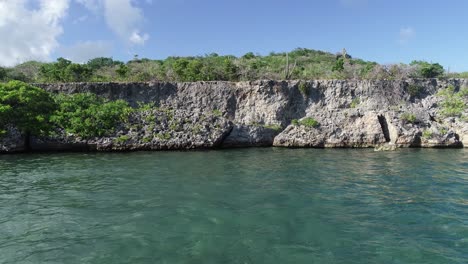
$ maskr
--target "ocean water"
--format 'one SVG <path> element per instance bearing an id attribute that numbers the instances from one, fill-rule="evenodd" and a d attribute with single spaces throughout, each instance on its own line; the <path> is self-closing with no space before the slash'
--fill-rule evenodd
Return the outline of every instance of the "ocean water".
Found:
<path id="1" fill-rule="evenodd" d="M 353 150 L 251 148 L 229 150 L 182 152 L 89 153 L 24 154 L 0 156 L 0 263 L 240 263 L 438 263 L 468 263 L 468 150 L 461 149 L 441 150 L 434 149 L 414 150 L 408 149 L 392 152 L 375 152 L 367 149 Z"/>

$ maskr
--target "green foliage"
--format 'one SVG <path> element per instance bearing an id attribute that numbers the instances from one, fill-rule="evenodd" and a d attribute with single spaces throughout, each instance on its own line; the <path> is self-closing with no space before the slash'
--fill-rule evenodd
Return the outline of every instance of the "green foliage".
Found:
<path id="1" fill-rule="evenodd" d="M 411 77 L 429 78 L 443 76 L 444 72 L 443 68 L 440 64 L 421 61 L 415 61 L 410 66 L 405 64 L 383 65 L 349 56 L 336 55 L 332 53 L 303 48 L 298 48 L 289 52 L 271 53 L 265 56 L 249 52 L 241 57 L 237 57 L 229 55 L 224 56 L 213 53 L 202 56 L 182 57 L 169 57 L 163 60 L 152 60 L 145 58 L 140 59 L 138 56 L 126 63 L 103 57 L 91 59 L 85 64 L 76 64 L 61 57 L 54 63 L 28 62 L 10 68 L 6 68 L 7 76 L 4 80 L 16 79 L 31 82 L 74 82 L 91 81 L 95 82 L 122 81 L 126 82 L 159 80 L 164 81 L 246 81 L 264 79 L 283 79 L 285 75 L 285 58 L 288 53 L 289 65 L 288 78 L 301 79 L 400 79 Z M 452 73 L 452 77 L 458 75 Z"/>
<path id="2" fill-rule="evenodd" d="M 409 123 L 415 123 L 417 119 L 415 115 L 411 113 L 403 113 L 404 114 L 401 114 L 400 118 L 402 118 L 400 119 Z"/>
<path id="3" fill-rule="evenodd" d="M 278 131 L 282 130 L 282 126 L 277 124 L 270 124 L 268 125 L 263 125 L 264 128 L 269 129 L 276 131 Z"/>
<path id="4" fill-rule="evenodd" d="M 212 112 L 214 116 L 218 117 L 222 116 L 222 112 L 220 110 L 216 109 L 215 108 Z"/>
<path id="5" fill-rule="evenodd" d="M 306 82 L 301 82 L 298 84 L 298 88 L 301 93 L 305 96 L 308 97 L 310 93 L 309 86 Z"/>
<path id="6" fill-rule="evenodd" d="M 414 61 L 410 63 L 410 65 L 418 67 L 418 69 L 419 77 L 428 78 L 436 78 L 442 76 L 443 76 L 444 72 L 443 66 L 438 63 L 429 63 L 425 61 Z"/>
<path id="7" fill-rule="evenodd" d="M 0 68 L 0 81 L 1 81 L 5 80 L 7 76 L 7 72 L 5 68 L 1 67 Z"/>
<path id="8" fill-rule="evenodd" d="M 156 137 L 160 139 L 161 140 L 167 140 L 171 139 L 171 137 L 170 133 L 159 133 L 155 135 L 157 136 Z"/>
<path id="9" fill-rule="evenodd" d="M 55 63 L 41 65 L 39 70 L 42 80 L 48 82 L 80 82 L 89 80 L 92 74 L 92 70 L 86 65 L 77 64 L 63 58 L 58 58 Z"/>
<path id="10" fill-rule="evenodd" d="M 427 129 L 422 132 L 422 137 L 426 139 L 428 139 L 432 138 L 433 134 L 433 132 L 429 130 L 427 130 Z"/>
<path id="11" fill-rule="evenodd" d="M 114 142 L 118 144 L 122 144 L 128 142 L 126 141 L 130 140 L 130 136 L 126 135 L 122 135 L 118 137 L 119 138 L 114 139 Z"/>
<path id="12" fill-rule="evenodd" d="M 75 134 L 84 138 L 87 138 L 99 136 L 104 136 L 114 131 L 117 124 L 126 120 L 131 109 L 125 101 L 121 100 L 113 101 L 108 101 L 91 93 L 80 93 L 82 94 L 66 95 L 61 94 L 55 97 L 60 109 L 53 115 L 52 120 L 60 127 L 64 128 L 67 132 Z"/>
<path id="13" fill-rule="evenodd" d="M 409 93 L 411 97 L 419 97 L 424 90 L 424 87 L 417 85 L 413 85 L 413 84 L 408 86 L 408 93 Z"/>
<path id="14" fill-rule="evenodd" d="M 468 94 L 467 88 L 460 89 L 457 93 L 454 86 L 450 86 L 445 89 L 438 91 L 437 95 L 443 98 L 441 105 L 442 107 L 441 113 L 445 116 L 461 116 L 467 107 L 464 99 Z"/>
<path id="15" fill-rule="evenodd" d="M 344 59 L 342 58 L 338 58 L 335 63 L 335 64 L 332 69 L 332 71 L 337 71 L 339 72 L 344 70 Z"/>
<path id="16" fill-rule="evenodd" d="M 57 107 L 53 99 L 50 94 L 41 89 L 19 81 L 12 81 L 2 84 L 0 82 L 0 131 L 4 130 L 5 125 L 10 124 L 15 126 L 25 134 L 39 135 L 48 133 L 51 130 L 50 117 Z"/>
<path id="17" fill-rule="evenodd" d="M 111 67 L 117 65 L 122 65 L 123 63 L 124 62 L 116 61 L 115 61 L 111 58 L 102 57 L 98 57 L 90 60 L 87 62 L 87 66 L 92 70 L 94 71 L 105 67 Z"/>
<path id="18" fill-rule="evenodd" d="M 356 108 L 360 103 L 360 99 L 356 97 L 356 98 L 353 99 L 350 105 L 350 108 Z"/>
<path id="19" fill-rule="evenodd" d="M 303 126 L 316 128 L 320 126 L 320 123 L 314 119 L 309 117 L 308 117 L 301 120 L 294 119 L 292 120 L 292 124 L 296 126 L 302 125 Z"/>
<path id="20" fill-rule="evenodd" d="M 118 65 L 120 66 L 115 70 L 116 72 L 120 78 L 126 78 L 128 75 L 130 71 L 129 67 L 127 65 L 121 64 L 122 65 Z"/>

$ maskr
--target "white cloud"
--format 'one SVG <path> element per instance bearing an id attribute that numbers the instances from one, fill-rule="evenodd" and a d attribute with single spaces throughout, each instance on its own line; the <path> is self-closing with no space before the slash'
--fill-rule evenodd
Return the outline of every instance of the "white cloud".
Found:
<path id="1" fill-rule="evenodd" d="M 0 35 L 3 36 L 0 42 L 0 64 L 6 66 L 11 66 L 29 60 L 47 60 L 52 52 L 59 46 L 57 39 L 63 32 L 61 22 L 66 15 L 69 4 L 69 0 L 37 0 L 38 4 L 38 8 L 28 8 L 28 0 L 0 0 Z"/>
<path id="2" fill-rule="evenodd" d="M 402 29 L 401 27 L 399 34 L 399 38 L 398 42 L 401 44 L 405 44 L 413 38 L 415 34 L 415 30 L 411 27 L 403 27 Z"/>
<path id="3" fill-rule="evenodd" d="M 149 35 L 145 33 L 146 34 L 141 34 L 138 30 L 134 30 L 130 38 L 130 41 L 135 44 L 139 44 L 142 45 L 149 39 Z"/>
<path id="4" fill-rule="evenodd" d="M 64 57 L 75 62 L 84 63 L 91 59 L 99 57 L 110 57 L 112 52 L 112 46 L 110 43 L 103 41 L 86 41 L 84 42 L 80 42 L 72 46 L 68 47 L 64 47 L 61 51 Z"/>
<path id="5" fill-rule="evenodd" d="M 95 13 L 99 13 L 103 12 L 106 23 L 111 30 L 121 38 L 132 44 L 143 45 L 149 39 L 149 35 L 146 33 L 141 33 L 140 25 L 141 25 L 144 19 L 143 13 L 141 9 L 135 5 L 136 1 L 130 0 L 76 0 L 76 1 Z M 147 0 L 148 4 L 152 2 Z"/>

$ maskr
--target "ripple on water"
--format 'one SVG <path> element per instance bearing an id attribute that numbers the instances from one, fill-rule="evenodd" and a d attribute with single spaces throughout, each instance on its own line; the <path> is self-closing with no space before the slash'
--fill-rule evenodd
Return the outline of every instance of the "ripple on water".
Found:
<path id="1" fill-rule="evenodd" d="M 192 152 L 99 153 L 12 155 L 0 156 L 0 263 L 365 263 L 465 263 L 468 257 L 468 150 L 403 150 L 395 152 L 374 152 L 370 150 L 347 150 L 281 149 L 271 148 Z"/>

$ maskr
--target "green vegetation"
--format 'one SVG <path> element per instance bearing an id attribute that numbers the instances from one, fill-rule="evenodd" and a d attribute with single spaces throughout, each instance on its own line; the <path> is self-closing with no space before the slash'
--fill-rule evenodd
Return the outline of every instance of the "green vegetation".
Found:
<path id="1" fill-rule="evenodd" d="M 356 108 L 360 103 L 360 99 L 358 98 L 354 98 L 351 103 L 350 106 L 350 108 Z"/>
<path id="2" fill-rule="evenodd" d="M 130 141 L 130 137 L 127 135 L 122 135 L 120 136 L 114 140 L 115 143 L 122 144 L 126 143 L 129 139 Z"/>
<path id="3" fill-rule="evenodd" d="M 293 125 L 298 126 L 300 125 L 303 126 L 316 128 L 320 126 L 320 123 L 314 119 L 309 117 L 308 117 L 301 120 L 293 119 L 292 122 Z"/>
<path id="4" fill-rule="evenodd" d="M 424 87 L 417 85 L 412 85 L 414 84 L 410 85 L 409 85 L 407 89 L 411 97 L 416 98 L 414 97 L 419 97 L 424 90 Z"/>
<path id="5" fill-rule="evenodd" d="M 273 124 L 269 124 L 267 125 L 263 125 L 264 128 L 269 129 L 276 131 L 278 131 L 282 130 L 282 126 L 281 125 Z"/>
<path id="6" fill-rule="evenodd" d="M 429 130 L 427 130 L 427 129 L 422 132 L 422 137 L 426 139 L 428 139 L 432 138 L 433 134 L 433 132 Z"/>
<path id="7" fill-rule="evenodd" d="M 222 116 L 222 112 L 220 110 L 216 109 L 215 108 L 212 112 L 214 116 L 219 117 L 221 117 Z"/>
<path id="8" fill-rule="evenodd" d="M 302 94 L 307 97 L 309 96 L 310 92 L 309 88 L 310 88 L 308 83 L 304 82 L 301 81 L 300 83 L 299 81 L 298 88 L 301 93 Z"/>
<path id="9" fill-rule="evenodd" d="M 49 133 L 51 126 L 50 118 L 56 109 L 57 106 L 50 94 L 39 88 L 34 87 L 25 83 L 18 81 L 11 81 L 4 84 L 0 83 L 0 135 L 5 132 L 5 126 L 9 124 L 15 125 L 20 131 L 26 135 L 40 135 Z"/>
<path id="10" fill-rule="evenodd" d="M 163 60 L 139 59 L 138 56 L 126 63 L 103 57 L 92 59 L 83 64 L 77 64 L 63 58 L 58 58 L 56 62 L 47 63 L 32 61 L 21 64 L 11 68 L 0 68 L 0 81 L 18 80 L 37 83 L 48 82 L 101 82 L 118 81 L 125 82 L 158 80 L 163 81 L 245 81 L 265 79 L 401 79 L 410 77 L 421 78 L 443 77 L 444 73 L 443 67 L 437 63 L 430 63 L 423 61 L 414 61 L 410 64 L 380 65 L 374 62 L 366 61 L 341 53 L 337 55 L 332 53 L 303 48 L 298 48 L 290 52 L 272 53 L 265 56 L 249 52 L 239 57 L 228 55 L 209 54 L 202 56 L 180 57 L 169 57 Z M 305 96 L 306 90 L 299 87 Z"/>
<path id="11" fill-rule="evenodd" d="M 400 119 L 409 123 L 415 123 L 417 119 L 415 115 L 411 113 L 403 113 L 404 114 L 401 114 L 400 118 L 402 118 Z"/>
<path id="12" fill-rule="evenodd" d="M 416 66 L 417 68 L 417 75 L 424 78 L 435 78 L 443 76 L 444 72 L 444 70 L 443 66 L 438 63 L 430 63 L 423 61 L 414 61 L 409 64 L 412 66 Z"/>
<path id="13" fill-rule="evenodd" d="M 112 132 L 118 123 L 126 119 L 131 109 L 125 101 L 121 100 L 113 101 L 108 101 L 91 93 L 81 93 L 83 94 L 65 95 L 61 94 L 56 96 L 56 101 L 58 105 L 58 109 L 52 117 L 52 121 L 58 126 L 64 128 L 68 133 L 72 133 L 81 137 L 88 138 L 98 136 L 104 136 Z"/>
<path id="14" fill-rule="evenodd" d="M 439 91 L 437 95 L 443 98 L 441 105 L 442 109 L 441 111 L 442 115 L 447 116 L 453 116 L 453 117 L 457 116 L 460 117 L 467 107 L 463 97 L 468 97 L 468 88 L 463 88 L 456 92 L 454 86 L 450 86 L 445 89 Z"/>

